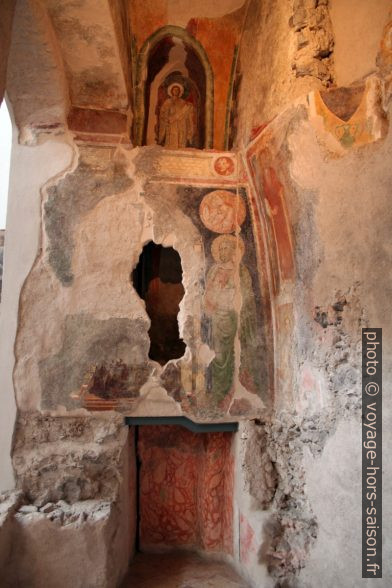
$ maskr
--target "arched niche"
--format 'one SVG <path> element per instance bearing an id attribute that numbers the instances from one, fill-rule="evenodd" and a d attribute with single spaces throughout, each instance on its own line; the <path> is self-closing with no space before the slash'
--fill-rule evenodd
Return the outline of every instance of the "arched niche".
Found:
<path id="1" fill-rule="evenodd" d="M 139 145 L 154 144 L 158 143 L 157 130 L 160 109 L 164 99 L 168 97 L 167 90 L 173 82 L 179 81 L 185 88 L 184 99 L 192 104 L 196 129 L 194 147 L 205 148 L 213 148 L 213 73 L 206 52 L 200 43 L 186 31 L 180 27 L 168 26 L 157 30 L 144 44 L 138 57 L 136 99 L 136 111 L 134 131 L 134 142 Z"/>

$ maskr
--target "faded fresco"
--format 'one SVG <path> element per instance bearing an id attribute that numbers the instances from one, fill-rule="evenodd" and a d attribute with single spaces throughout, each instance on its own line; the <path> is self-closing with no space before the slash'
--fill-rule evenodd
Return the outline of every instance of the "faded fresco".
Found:
<path id="1" fill-rule="evenodd" d="M 233 92 L 233 80 L 240 36 L 246 12 L 246 2 L 239 3 L 239 9 L 225 14 L 222 6 L 216 7 L 211 3 L 210 9 L 217 13 L 215 18 L 194 18 L 190 9 L 188 17 L 181 25 L 173 26 L 166 10 L 161 4 L 152 6 L 147 2 L 137 2 L 130 4 L 130 28 L 133 34 L 132 45 L 133 76 L 136 81 L 135 112 L 133 131 L 133 141 L 139 145 L 151 145 L 157 143 L 156 129 L 159 116 L 159 108 L 164 81 L 171 75 L 183 76 L 190 88 L 190 99 L 183 98 L 193 104 L 197 129 L 192 147 L 223 149 L 228 145 L 229 123 Z"/>
<path id="2" fill-rule="evenodd" d="M 351 87 L 336 88 L 326 91 L 317 91 L 309 95 L 311 119 L 323 142 L 327 144 L 330 150 L 336 151 L 342 155 L 347 150 L 374 142 L 385 137 L 388 127 L 388 123 L 382 108 L 380 81 L 375 77 L 368 77 L 366 81 Z"/>
<path id="3" fill-rule="evenodd" d="M 268 249 L 272 272 L 272 279 L 275 292 L 279 291 L 284 281 L 293 279 L 294 271 L 294 262 L 292 236 L 285 198 L 285 188 L 279 176 L 279 158 L 274 156 L 265 146 L 265 137 L 261 134 L 248 151 L 247 155 L 250 169 L 253 178 L 254 186 L 259 187 L 257 197 L 262 204 L 261 210 L 264 217 L 269 243 Z"/>
<path id="4" fill-rule="evenodd" d="M 232 176 L 235 170 L 235 166 L 232 158 L 225 156 L 219 156 L 214 163 L 214 168 L 215 172 L 221 176 Z"/>
<path id="5" fill-rule="evenodd" d="M 25 404 L 39 403 L 42 410 L 116 410 L 128 415 L 151 416 L 187 415 L 197 420 L 224 420 L 258 414 L 268 408 L 270 397 L 268 326 L 268 293 L 262 289 L 259 278 L 260 262 L 255 245 L 253 220 L 247 189 L 236 186 L 236 178 L 243 173 L 234 155 L 182 150 L 175 154 L 167 149 L 125 151 L 102 147 L 85 147 L 77 167 L 47 189 L 43 219 L 46 236 L 46 249 L 28 278 L 23 296 L 29 297 L 31 288 L 39 288 L 41 293 L 22 314 L 22 325 L 17 342 L 16 387 Z M 48 307 L 53 314 L 53 331 L 43 334 L 38 319 Z M 26 331 L 34 332 L 41 343 L 30 353 L 26 348 Z M 26 396 L 20 383 L 30 378 L 30 396 Z M 137 170 L 130 180 L 129 167 Z M 75 181 L 82 190 L 75 193 Z M 84 200 L 75 200 L 81 192 Z"/>
<path id="6" fill-rule="evenodd" d="M 212 333 L 212 345 L 215 355 L 211 363 L 211 383 L 210 387 L 214 398 L 218 401 L 224 400 L 232 385 L 235 366 L 235 337 L 238 325 L 238 317 L 236 309 L 236 301 L 238 265 L 236 258 L 240 255 L 240 248 L 236 243 L 240 241 L 234 236 L 225 235 L 217 238 L 212 245 L 211 250 L 215 262 L 208 272 L 207 278 L 205 300 L 205 310 L 211 321 Z"/>
<path id="7" fill-rule="evenodd" d="M 146 302 L 146 310 L 151 320 L 149 357 L 162 365 L 161 384 L 186 413 L 199 418 L 220 418 L 228 413 L 244 415 L 252 413 L 255 404 L 263 405 L 268 388 L 266 360 L 266 340 L 263 329 L 262 301 L 258 281 L 251 226 L 245 190 L 200 189 L 193 187 L 179 188 L 173 193 L 176 203 L 195 225 L 203 244 L 200 251 L 204 256 L 205 280 L 201 282 L 199 310 L 187 323 L 188 332 L 187 343 L 191 356 L 190 362 L 184 355 L 185 345 L 177 336 L 178 346 L 174 349 L 168 338 L 172 329 L 162 326 L 171 323 L 167 317 L 173 317 L 177 328 L 178 303 L 184 294 L 183 284 L 165 283 L 159 276 L 149 280 L 145 295 L 139 293 Z M 147 358 L 137 371 L 118 360 L 110 365 L 100 364 L 87 373 L 82 391 L 83 403 L 86 408 L 98 410 L 109 407 L 131 413 L 138 410 L 141 388 L 152 368 Z M 208 346 L 210 357 L 209 362 L 199 362 L 200 344 Z M 168 313 L 175 302 L 176 311 Z M 171 356 L 179 359 L 170 361 Z"/>
<path id="8" fill-rule="evenodd" d="M 245 190 L 199 190 L 192 188 L 193 202 L 186 202 L 187 211 L 198 223 L 204 242 L 207 269 L 203 302 L 202 336 L 214 352 L 214 356 L 206 371 L 205 378 L 205 393 L 195 400 L 201 410 L 203 403 L 214 406 L 216 410 L 226 412 L 231 406 L 240 412 L 249 410 L 252 403 L 252 394 L 255 398 L 262 396 L 268 380 L 265 367 L 264 349 L 266 344 L 263 335 L 263 318 L 260 312 L 262 306 L 251 234 L 251 227 Z M 233 401 L 235 389 L 241 386 L 250 396 Z"/>
<path id="9" fill-rule="evenodd" d="M 241 238 L 230 235 L 222 235 L 214 240 L 211 247 L 211 251 L 215 262 L 210 269 L 207 278 L 205 300 L 205 310 L 211 321 L 212 333 L 212 341 L 215 357 L 211 363 L 211 377 L 210 388 L 215 401 L 222 401 L 230 391 L 232 385 L 235 368 L 235 339 L 238 329 L 241 346 L 241 364 L 240 379 L 244 383 L 245 387 L 256 393 L 261 383 L 256 360 L 256 370 L 253 366 L 254 352 L 257 347 L 256 326 L 257 322 L 256 309 L 251 276 L 246 266 L 241 262 L 245 248 Z M 241 299 L 241 309 L 239 314 L 237 299 Z"/>
<path id="10" fill-rule="evenodd" d="M 213 76 L 203 48 L 183 30 L 176 27 L 167 27 L 166 31 L 157 32 L 157 39 L 154 34 L 145 61 L 139 62 L 139 74 L 142 78 L 137 97 L 138 101 L 137 115 L 134 122 L 135 126 L 136 139 L 146 145 L 160 145 L 169 149 L 199 148 L 210 147 L 212 139 L 212 88 Z M 139 58 L 144 58 L 144 52 Z"/>
<path id="11" fill-rule="evenodd" d="M 193 105 L 182 98 L 184 91 L 184 87 L 178 83 L 173 83 L 167 87 L 167 97 L 160 109 L 159 116 L 159 125 L 158 144 L 162 145 L 170 149 L 177 149 L 193 146 L 195 131 L 195 114 Z"/>
<path id="12" fill-rule="evenodd" d="M 241 226 L 245 218 L 246 212 L 244 202 L 240 196 L 229 191 L 223 190 L 215 190 L 206 195 L 203 199 L 200 206 L 200 217 L 206 227 L 212 231 L 219 233 L 231 233 Z"/>
<path id="13" fill-rule="evenodd" d="M 222 551 L 232 554 L 233 546 L 233 494 L 234 486 L 233 457 L 231 453 L 232 434 L 226 433 L 195 434 L 181 427 L 171 426 L 145 426 L 140 429 L 138 452 L 141 463 L 140 476 L 140 543 L 142 548 L 147 549 L 158 548 L 162 546 L 203 548 L 208 551 Z"/>

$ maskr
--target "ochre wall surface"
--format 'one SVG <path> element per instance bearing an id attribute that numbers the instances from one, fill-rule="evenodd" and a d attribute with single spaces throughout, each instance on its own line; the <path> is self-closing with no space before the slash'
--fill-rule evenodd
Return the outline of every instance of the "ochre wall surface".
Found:
<path id="1" fill-rule="evenodd" d="M 346 0 L 342 3 L 338 0 L 330 0 L 330 12 L 334 34 L 334 51 L 336 82 L 337 86 L 347 86 L 374 72 L 377 66 L 377 58 L 380 42 L 385 27 L 391 19 L 391 3 L 387 0 L 378 0 L 372 4 L 364 0 Z"/>
<path id="2" fill-rule="evenodd" d="M 314 88 L 326 87 L 334 82 L 334 68 L 333 55 L 334 37 L 328 9 L 328 2 L 315 3 L 310 0 L 304 0 L 293 2 L 282 2 L 250 0 L 242 36 L 237 69 L 237 76 L 242 76 L 239 97 L 236 107 L 238 114 L 236 126 L 238 130 L 237 146 L 245 146 L 257 130 L 267 124 L 291 102 Z"/>

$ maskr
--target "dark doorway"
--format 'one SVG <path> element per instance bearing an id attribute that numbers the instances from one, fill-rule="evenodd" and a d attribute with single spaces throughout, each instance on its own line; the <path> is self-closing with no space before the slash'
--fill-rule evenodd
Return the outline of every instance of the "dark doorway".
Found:
<path id="1" fill-rule="evenodd" d="M 172 359 L 183 357 L 186 346 L 179 334 L 178 318 L 179 306 L 184 294 L 184 289 L 182 283 L 182 269 L 180 255 L 171 247 L 164 247 L 153 242 L 149 242 L 143 249 L 136 267 L 132 275 L 133 286 L 141 298 L 145 301 L 146 309 L 151 321 L 149 333 L 151 343 L 149 354 L 149 358 L 163 365 Z"/>
<path id="2" fill-rule="evenodd" d="M 130 436 L 131 454 L 134 461 L 131 466 L 132 488 L 136 488 L 135 515 L 135 528 L 136 550 L 147 553 L 167 549 L 191 549 L 216 552 L 233 553 L 233 510 L 234 470 L 232 457 L 233 431 L 220 431 L 220 425 L 201 425 L 199 433 L 179 425 L 164 424 L 135 426 Z M 150 418 L 150 423 L 163 420 Z"/>

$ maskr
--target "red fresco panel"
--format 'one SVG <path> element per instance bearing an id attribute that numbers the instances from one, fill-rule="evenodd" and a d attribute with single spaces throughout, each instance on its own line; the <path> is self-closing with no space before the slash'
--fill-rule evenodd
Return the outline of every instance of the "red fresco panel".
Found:
<path id="1" fill-rule="evenodd" d="M 141 462 L 140 479 L 140 540 L 141 548 L 146 550 L 158 546 L 195 547 L 232 553 L 233 533 L 233 459 L 230 451 L 232 435 L 227 433 L 196 434 L 178 426 L 145 426 L 140 428 L 138 451 Z"/>

